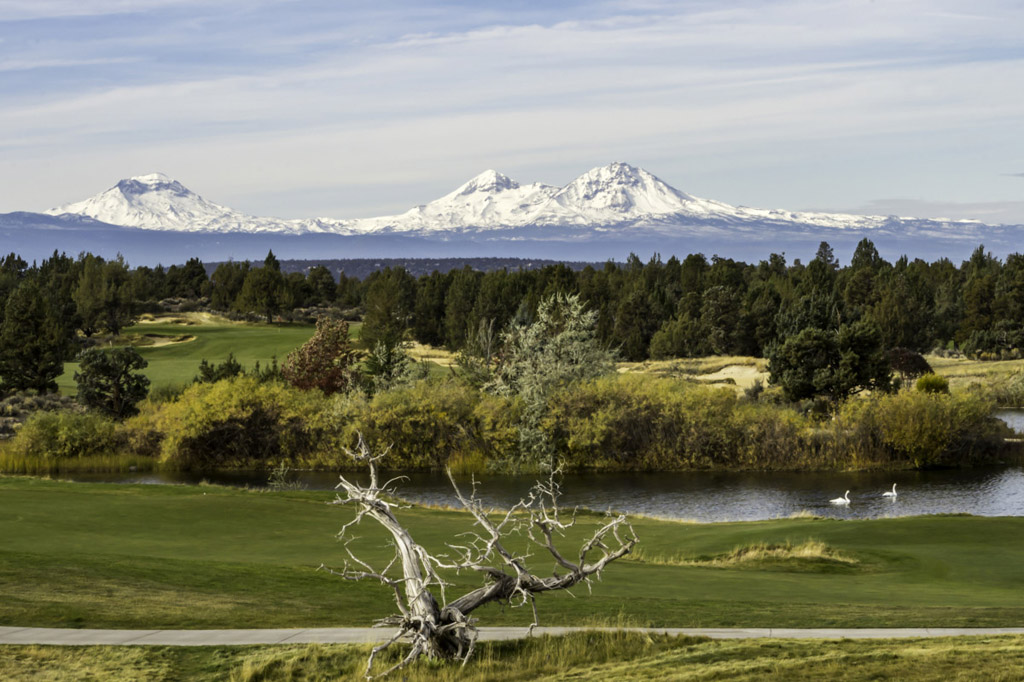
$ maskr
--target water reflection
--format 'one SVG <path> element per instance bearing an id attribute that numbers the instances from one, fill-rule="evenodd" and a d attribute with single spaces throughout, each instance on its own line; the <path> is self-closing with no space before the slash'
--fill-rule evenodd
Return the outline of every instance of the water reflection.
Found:
<path id="1" fill-rule="evenodd" d="M 1001 409 L 994 412 L 994 415 L 1020 434 L 1024 434 L 1024 410 L 1016 409 Z"/>
<path id="2" fill-rule="evenodd" d="M 722 472 L 640 473 L 597 473 L 564 476 L 562 505 L 706 522 L 770 519 L 804 513 L 833 518 L 873 518 L 948 513 L 965 513 L 982 516 L 1024 516 L 1024 466 L 977 469 L 903 472 L 822 472 L 806 473 Z M 267 473 L 239 472 L 75 475 L 72 479 L 85 481 L 164 484 L 209 482 L 229 485 L 263 487 L 267 482 Z M 447 505 L 456 503 L 449 480 L 441 473 L 415 473 L 399 484 L 402 497 L 414 502 Z M 534 476 L 480 476 L 478 494 L 487 504 L 505 508 L 517 502 L 535 484 Z M 296 472 L 295 477 L 309 489 L 332 490 L 338 482 L 337 472 Z M 995 415 L 1024 435 L 1024 410 L 1000 410 Z M 832 506 L 829 501 L 850 489 L 850 506 Z M 466 492 L 472 484 L 470 476 L 455 478 Z M 898 495 L 895 499 L 882 496 L 896 482 Z"/>
<path id="3" fill-rule="evenodd" d="M 1024 466 L 977 469 L 915 472 L 826 472 L 804 473 L 711 472 L 595 474 L 566 475 L 563 480 L 563 505 L 707 522 L 780 518 L 803 512 L 831 518 L 873 518 L 944 513 L 966 513 L 985 516 L 1024 516 Z M 266 473 L 222 472 L 213 474 L 168 473 L 164 474 L 75 476 L 75 480 L 142 483 L 198 483 L 202 478 L 220 484 L 266 486 Z M 454 499 L 449 481 L 443 474 L 415 473 L 399 484 L 401 495 L 410 501 L 435 504 L 454 504 Z M 494 507 L 507 507 L 524 495 L 535 481 L 531 476 L 479 476 L 478 495 Z M 296 472 L 296 477 L 310 489 L 330 491 L 338 481 L 338 474 L 327 472 Z M 828 500 L 841 495 L 850 488 L 850 507 L 831 506 Z M 882 497 L 895 481 L 897 485 L 897 499 Z M 457 482 L 467 490 L 471 484 L 470 477 L 457 477 Z"/>

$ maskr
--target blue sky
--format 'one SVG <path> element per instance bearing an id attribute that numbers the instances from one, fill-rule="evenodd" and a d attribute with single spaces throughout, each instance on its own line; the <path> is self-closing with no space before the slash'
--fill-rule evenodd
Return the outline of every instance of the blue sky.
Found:
<path id="1" fill-rule="evenodd" d="M 563 185 L 592 167 L 618 160 L 640 165 L 687 193 L 746 206 L 867 212 L 1024 223 L 1024 5 L 1017 0 L 851 0 L 564 2 L 355 2 L 288 0 L 0 0 L 0 211 L 40 210 L 95 194 L 132 175 L 163 171 L 211 200 L 256 215 L 360 217 L 399 212 L 442 195 L 484 169 L 494 168 L 521 181 Z"/>

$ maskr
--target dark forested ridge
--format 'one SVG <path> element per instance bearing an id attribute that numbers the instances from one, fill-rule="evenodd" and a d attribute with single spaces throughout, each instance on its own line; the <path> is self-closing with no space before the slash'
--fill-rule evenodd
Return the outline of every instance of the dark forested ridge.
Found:
<path id="1" fill-rule="evenodd" d="M 500 270 L 537 270 L 560 263 L 578 272 L 588 266 L 600 267 L 604 262 L 568 261 L 553 259 L 537 259 L 506 257 L 453 257 L 449 258 L 360 258 L 338 259 L 280 259 L 281 271 L 287 273 L 295 272 L 306 273 L 316 266 L 326 267 L 335 277 L 341 274 L 362 280 L 375 272 L 388 268 L 402 268 L 416 278 L 436 271 L 446 273 L 466 267 L 481 272 L 490 272 Z M 213 274 L 221 262 L 204 262 L 208 275 Z"/>

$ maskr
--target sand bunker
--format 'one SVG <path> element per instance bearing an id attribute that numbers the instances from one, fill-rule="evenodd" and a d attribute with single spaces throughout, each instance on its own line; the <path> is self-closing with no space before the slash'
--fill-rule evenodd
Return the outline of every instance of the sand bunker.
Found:
<path id="1" fill-rule="evenodd" d="M 195 340 L 196 336 L 188 335 L 170 336 L 155 334 L 146 334 L 142 336 L 145 341 L 144 347 L 157 347 L 189 342 Z"/>
<path id="2" fill-rule="evenodd" d="M 769 373 L 761 371 L 756 366 L 746 365 L 729 365 L 713 373 L 692 375 L 694 379 L 704 382 L 710 383 L 725 382 L 731 378 L 739 388 L 748 388 L 754 385 L 759 380 L 767 383 Z"/>

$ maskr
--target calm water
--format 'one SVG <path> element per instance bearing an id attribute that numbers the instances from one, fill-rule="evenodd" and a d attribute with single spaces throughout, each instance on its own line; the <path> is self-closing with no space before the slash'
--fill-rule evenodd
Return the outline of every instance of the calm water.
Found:
<path id="1" fill-rule="evenodd" d="M 1003 410 L 998 410 L 993 414 L 1008 424 L 1012 428 L 1018 432 L 1024 434 L 1024 410 L 1012 409 L 1005 409 Z"/>
<path id="2" fill-rule="evenodd" d="M 645 474 L 590 474 L 566 475 L 563 480 L 563 505 L 704 521 L 752 520 L 783 517 L 805 510 L 817 515 L 839 518 L 867 518 L 944 513 L 965 513 L 988 516 L 1024 516 L 1024 466 L 966 470 L 883 473 L 870 472 L 768 473 L 696 472 Z M 222 484 L 260 486 L 266 485 L 266 474 L 229 472 L 214 474 L 163 473 L 159 474 L 76 476 L 75 480 L 144 483 L 195 483 L 202 479 Z M 441 474 L 417 473 L 398 484 L 399 494 L 410 501 L 440 504 L 457 504 L 447 479 Z M 533 477 L 501 476 L 480 476 L 478 495 L 495 507 L 506 507 L 518 500 L 534 482 Z M 337 482 L 339 475 L 327 472 L 297 472 L 295 477 L 311 489 L 331 490 Z M 841 496 L 849 488 L 852 502 L 848 508 L 834 507 L 827 500 Z M 894 501 L 881 496 L 895 481 L 899 495 Z M 460 476 L 459 482 L 467 491 L 470 479 Z"/>
<path id="3" fill-rule="evenodd" d="M 869 518 L 946 513 L 965 513 L 984 516 L 1024 516 L 1024 466 L 1005 466 L 979 469 L 912 472 L 830 472 L 796 473 L 728 472 L 638 473 L 616 474 L 611 473 L 566 475 L 563 480 L 563 505 L 710 522 L 779 518 L 803 511 L 834 518 Z M 220 484 L 266 486 L 266 473 L 218 472 L 75 476 L 74 480 L 155 484 L 196 483 L 203 479 Z M 443 474 L 417 473 L 398 483 L 398 493 L 409 501 L 441 504 L 457 504 L 448 481 Z M 479 476 L 478 495 L 494 507 L 507 507 L 519 499 L 534 483 L 533 476 Z M 326 472 L 295 472 L 294 477 L 311 489 L 330 491 L 337 483 L 339 474 Z M 1004 411 L 998 415 L 1019 432 L 1024 432 L 1024 411 Z M 829 499 L 841 496 L 850 489 L 850 507 L 830 506 Z M 896 482 L 898 496 L 893 500 L 881 495 Z M 457 478 L 466 491 L 471 481 L 468 477 Z"/>

